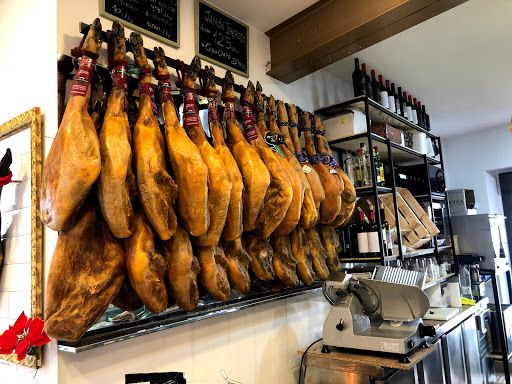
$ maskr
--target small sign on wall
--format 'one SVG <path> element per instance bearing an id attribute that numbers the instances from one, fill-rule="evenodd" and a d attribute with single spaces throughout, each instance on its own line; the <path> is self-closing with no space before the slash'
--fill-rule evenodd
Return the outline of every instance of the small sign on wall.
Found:
<path id="1" fill-rule="evenodd" d="M 179 18 L 179 0 L 100 0 L 100 15 L 111 20 L 117 20 L 126 26 L 143 34 L 151 37 L 164 43 L 172 46 L 179 47 Z"/>
<path id="2" fill-rule="evenodd" d="M 196 0 L 195 13 L 195 31 L 196 53 L 201 58 L 219 65 L 245 77 L 249 77 L 249 29 L 247 25 L 227 15 L 218 9 L 201 0 Z"/>

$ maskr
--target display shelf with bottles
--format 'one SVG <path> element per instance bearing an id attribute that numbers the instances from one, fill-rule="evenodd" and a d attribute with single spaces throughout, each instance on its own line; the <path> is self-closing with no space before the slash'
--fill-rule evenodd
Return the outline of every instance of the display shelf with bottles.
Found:
<path id="1" fill-rule="evenodd" d="M 393 198 L 394 217 L 400 217 L 397 201 L 397 186 L 401 186 L 401 180 L 397 180 L 398 176 L 396 170 L 406 167 L 417 166 L 419 172 L 427 175 L 420 181 L 424 184 L 422 194 L 417 195 L 429 217 L 443 227 L 443 236 L 433 236 L 431 240 L 421 248 L 411 252 L 402 251 L 402 235 L 396 238 L 398 250 L 395 245 L 395 254 L 389 255 L 383 234 L 379 231 L 378 235 L 380 247 L 379 254 L 381 264 L 386 264 L 390 261 L 396 259 L 405 259 L 425 255 L 438 255 L 442 252 L 455 252 L 452 246 L 439 245 L 446 239 L 446 243 L 453 244 L 447 240 L 452 236 L 450 216 L 446 193 L 432 190 L 431 183 L 428 174 L 429 167 L 438 167 L 444 169 L 440 138 L 429 131 L 409 121 L 400 115 L 383 106 L 365 95 L 363 95 L 316 110 L 315 113 L 324 118 L 333 117 L 345 113 L 349 110 L 355 110 L 364 113 L 366 121 L 366 132 L 359 133 L 334 140 L 329 140 L 329 144 L 332 150 L 337 153 L 342 164 L 347 153 L 351 154 L 354 166 L 357 168 L 358 153 L 362 149 L 372 149 L 378 145 L 378 155 L 372 150 L 367 151 L 366 159 L 370 171 L 363 185 L 358 185 L 357 169 L 354 172 L 356 191 L 358 198 L 367 196 L 372 197 L 374 202 L 379 201 L 379 195 L 391 193 Z M 433 157 L 396 143 L 388 139 L 372 133 L 371 128 L 374 123 L 385 123 L 402 130 L 415 133 L 425 133 L 427 141 L 431 140 L 438 149 L 437 155 Z M 344 263 L 356 262 L 361 263 L 370 263 L 375 262 L 375 257 L 363 257 L 352 249 L 351 253 L 347 253 L 340 259 Z M 379 160 L 382 162 L 384 171 L 384 182 L 381 183 L 376 171 Z M 436 218 L 433 206 L 437 204 L 444 204 L 442 211 L 443 218 Z M 375 220 L 378 226 L 382 225 L 382 216 L 377 208 L 375 212 Z M 397 220 L 395 230 L 401 233 L 400 220 Z"/>

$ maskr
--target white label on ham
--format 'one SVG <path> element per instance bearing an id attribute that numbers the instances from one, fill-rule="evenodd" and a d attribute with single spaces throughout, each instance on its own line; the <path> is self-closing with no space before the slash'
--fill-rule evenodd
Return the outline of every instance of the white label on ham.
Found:
<path id="1" fill-rule="evenodd" d="M 307 165 L 303 165 L 302 170 L 303 168 L 303 172 L 306 174 L 309 174 L 311 172 L 312 168 Z"/>
<path id="2" fill-rule="evenodd" d="M 336 170 L 332 169 L 331 168 L 329 172 L 332 174 L 336 174 L 338 172 Z"/>

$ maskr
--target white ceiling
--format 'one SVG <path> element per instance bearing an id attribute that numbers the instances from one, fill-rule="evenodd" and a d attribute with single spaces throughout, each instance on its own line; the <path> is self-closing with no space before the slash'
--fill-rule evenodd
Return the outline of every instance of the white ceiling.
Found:
<path id="1" fill-rule="evenodd" d="M 358 57 L 363 62 L 397 84 L 402 85 L 403 91 L 409 92 L 426 104 L 434 132 L 441 136 L 451 136 L 499 126 L 508 129 L 512 107 L 512 23 L 510 18 L 512 14 L 512 0 L 472 0 L 440 15 L 353 55 L 326 68 L 330 72 L 350 83 L 354 57 Z"/>
<path id="2" fill-rule="evenodd" d="M 245 23 L 265 32 L 305 9 L 319 0 L 262 0 L 254 1 L 232 0 L 208 0 L 209 3 L 231 14 Z"/>

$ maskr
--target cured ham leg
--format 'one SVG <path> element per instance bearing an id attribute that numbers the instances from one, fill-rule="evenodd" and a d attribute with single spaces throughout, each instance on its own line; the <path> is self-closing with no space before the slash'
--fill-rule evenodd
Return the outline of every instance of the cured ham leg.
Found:
<path id="1" fill-rule="evenodd" d="M 66 55 L 61 55 L 58 60 L 58 115 L 58 125 L 60 126 L 64 113 L 65 109 L 66 83 L 68 73 L 69 74 L 73 71 L 73 67 L 72 58 Z"/>
<path id="2" fill-rule="evenodd" d="M 328 278 L 329 274 L 329 270 L 327 264 L 328 254 L 326 250 L 322 244 L 320 238 L 318 231 L 316 227 L 304 231 L 307 232 L 306 233 L 310 249 L 312 254 L 313 260 L 313 268 L 315 272 L 319 279 L 324 280 Z"/>
<path id="3" fill-rule="evenodd" d="M 129 238 L 125 240 L 126 261 L 127 271 L 132 286 L 141 300 L 149 311 L 157 314 L 162 312 L 166 309 L 168 301 L 167 291 L 165 285 L 165 277 L 168 267 L 167 263 L 156 246 L 153 231 L 146 219 L 142 211 L 137 211 L 135 217 L 134 234 Z"/>
<path id="4" fill-rule="evenodd" d="M 223 84 L 223 100 L 225 104 L 226 116 L 226 126 L 229 138 L 228 142 L 231 152 L 237 163 L 242 176 L 244 185 L 243 202 L 243 230 L 247 232 L 255 229 L 258 216 L 263 204 L 267 189 L 270 183 L 270 173 L 256 151 L 247 141 L 241 131 L 236 116 L 234 108 L 234 92 L 233 88 L 234 80 L 233 76 L 229 70 L 226 73 Z"/>
<path id="5" fill-rule="evenodd" d="M 85 203 L 78 214 L 75 225 L 71 230 L 60 232 L 52 259 L 48 276 L 46 292 L 46 307 L 45 312 L 46 330 L 49 336 L 57 340 L 76 341 L 100 318 L 121 288 L 125 277 L 125 255 L 121 242 L 112 235 L 99 210 L 89 203 Z"/>
<path id="6" fill-rule="evenodd" d="M 264 140 L 262 135 L 256 128 L 252 114 L 252 110 L 254 99 L 254 86 L 250 80 L 241 100 L 243 107 L 243 113 L 245 136 L 250 145 L 256 150 L 267 167 L 270 174 L 271 180 L 266 192 L 263 205 L 256 221 L 256 227 L 253 231 L 254 235 L 264 239 L 269 237 L 280 225 L 287 214 L 293 198 L 294 193 L 288 173 L 282 168 L 276 156 L 282 156 L 279 152 L 274 152 Z M 292 220 L 292 229 L 297 223 L 300 212 L 296 212 L 291 218 L 287 217 L 287 221 Z M 275 148 L 278 148 L 274 144 L 270 144 Z M 297 199 L 301 199 L 298 194 Z"/>
<path id="7" fill-rule="evenodd" d="M 345 173 L 332 157 L 332 152 L 327 141 L 324 136 L 325 131 L 324 126 L 319 117 L 315 115 L 315 134 L 317 139 L 318 151 L 324 159 L 324 163 L 326 162 L 332 164 L 334 169 L 336 170 L 342 181 L 343 189 L 341 194 L 342 202 L 342 207 L 336 219 L 332 223 L 328 224 L 329 227 L 334 228 L 340 226 L 344 226 L 350 219 L 354 211 L 355 207 L 356 194 L 355 189 L 352 183 Z"/>
<path id="8" fill-rule="evenodd" d="M 206 232 L 195 239 L 196 244 L 203 246 L 214 246 L 218 244 L 226 221 L 227 213 L 230 200 L 232 185 L 231 178 L 218 152 L 210 144 L 207 140 L 200 120 L 195 102 L 195 92 L 188 92 L 185 94 L 184 113 L 184 126 L 188 133 L 192 141 L 197 147 L 208 170 L 209 183 L 208 198 L 209 224 Z M 184 89 L 193 90 L 197 76 L 201 68 L 200 58 L 196 56 L 185 73 L 182 83 Z M 193 174 L 189 177 L 195 177 Z"/>
<path id="9" fill-rule="evenodd" d="M 274 280 L 275 276 L 272 260 L 273 258 L 273 250 L 270 244 L 269 240 L 260 239 L 248 233 L 245 237 L 245 241 L 246 249 L 251 258 L 250 267 L 255 276 L 264 281 L 267 282 Z"/>
<path id="10" fill-rule="evenodd" d="M 302 185 L 305 185 L 304 196 L 302 203 L 302 205 L 297 207 L 301 209 L 300 220 L 299 225 L 304 228 L 310 228 L 317 224 L 319 220 L 319 214 L 315 204 L 313 193 L 309 184 L 306 174 L 311 172 L 313 170 L 310 166 L 304 167 L 305 164 L 299 163 L 302 159 L 294 153 L 294 147 L 290 135 L 289 127 L 292 123 L 297 128 L 297 114 L 295 108 L 291 109 L 290 122 L 288 120 L 288 115 L 285 106 L 282 101 L 279 101 L 277 105 L 278 115 L 278 123 L 282 135 L 288 149 L 295 157 L 297 161 L 295 161 L 294 162 L 297 174 L 300 176 Z M 297 166 L 297 162 L 298 162 L 302 169 L 302 173 Z"/>
<path id="11" fill-rule="evenodd" d="M 289 128 L 288 135 L 291 139 L 292 145 L 291 149 L 299 163 L 306 177 L 307 183 L 304 197 L 304 201 L 301 212 L 301 218 L 298 225 L 302 228 L 309 229 L 318 223 L 319 219 L 319 209 L 321 201 L 325 198 L 325 195 L 318 175 L 303 152 L 300 146 L 298 134 L 298 114 L 295 105 L 290 104 L 289 109 Z M 287 127 L 282 127 L 281 130 L 283 130 Z"/>
<path id="12" fill-rule="evenodd" d="M 292 159 L 293 155 L 288 151 L 283 139 L 277 127 L 275 117 L 269 117 L 269 127 L 267 127 L 262 109 L 263 103 L 262 89 L 258 82 L 256 95 L 257 115 L 257 125 L 260 133 L 274 150 L 276 157 L 280 163 L 282 168 L 288 175 L 293 193 L 293 198 L 283 221 L 274 232 L 277 235 L 282 235 L 289 234 L 297 224 L 300 218 L 302 204 L 304 195 L 305 185 L 305 180 L 301 180 L 298 170 L 298 164 Z"/>
<path id="13" fill-rule="evenodd" d="M 306 165 L 309 172 L 306 175 L 312 190 L 316 208 L 319 211 L 321 203 L 325 198 L 325 192 L 319 176 L 314 167 L 312 167 L 307 156 L 301 148 L 299 138 L 297 127 L 291 127 L 290 130 L 292 142 L 296 153 L 300 159 L 299 161 L 303 167 Z M 311 120 L 308 113 L 304 112 L 302 115 L 302 127 L 304 131 L 312 132 L 311 124 Z"/>
<path id="14" fill-rule="evenodd" d="M 342 189 L 341 180 L 337 172 L 331 167 L 323 162 L 323 158 L 317 154 L 311 132 L 312 131 L 307 129 L 305 124 L 304 129 L 306 152 L 313 167 L 317 172 L 321 181 L 325 193 L 325 197 L 320 206 L 320 224 L 328 224 L 334 221 L 341 209 L 341 195 Z M 305 120 L 309 119 L 309 114 L 305 111 L 303 114 L 303 119 Z"/>
<path id="15" fill-rule="evenodd" d="M 341 250 L 341 244 L 340 246 L 339 238 L 334 228 L 327 228 L 324 226 L 319 226 L 318 230 L 322 244 L 327 252 L 327 264 L 330 272 L 335 272 L 341 270 L 341 266 L 340 261 L 338 256 Z"/>
<path id="16" fill-rule="evenodd" d="M 297 227 L 290 234 L 291 251 L 297 262 L 297 273 L 301 281 L 308 286 L 312 285 L 314 281 L 313 270 L 313 258 L 306 234 L 304 229 Z M 327 270 L 327 266 L 325 264 L 325 270 Z"/>
<path id="17" fill-rule="evenodd" d="M 273 235 L 271 239 L 274 254 L 272 260 L 276 276 L 288 287 L 294 287 L 298 286 L 299 282 L 296 271 L 297 261 L 293 255 L 291 249 L 290 240 L 288 235 Z"/>
<path id="18" fill-rule="evenodd" d="M 223 249 L 228 261 L 228 267 L 227 269 L 228 279 L 232 286 L 237 289 L 240 293 L 245 294 L 249 293 L 251 283 L 248 269 L 251 258 L 243 246 L 241 238 L 234 241 L 227 241 L 223 242 Z"/>
<path id="19" fill-rule="evenodd" d="M 164 256 L 169 266 L 167 275 L 172 295 L 180 309 L 187 311 L 193 310 L 197 307 L 199 300 L 199 294 L 197 282 L 197 275 L 200 271 L 200 266 L 197 258 L 194 256 L 191 243 L 187 231 L 178 225 L 175 235 L 169 240 L 162 243 Z"/>
<path id="20" fill-rule="evenodd" d="M 240 237 L 242 232 L 243 216 L 242 194 L 244 189 L 242 175 L 234 158 L 224 140 L 224 135 L 219 114 L 218 115 L 216 98 L 217 92 L 215 88 L 215 73 L 213 67 L 205 67 L 203 83 L 205 87 L 206 96 L 209 98 L 208 111 L 208 117 L 210 130 L 212 137 L 213 144 L 221 158 L 231 178 L 232 183 L 232 187 L 225 225 L 223 230 L 222 237 L 224 241 L 237 241 Z"/>
<path id="21" fill-rule="evenodd" d="M 124 28 L 118 21 L 114 21 L 111 33 L 111 49 L 113 53 L 113 58 L 118 64 L 113 69 L 113 84 L 110 94 L 108 104 L 99 138 L 102 168 L 98 181 L 98 199 L 104 217 L 113 235 L 118 238 L 126 238 L 133 234 L 134 216 L 132 201 L 137 192 L 136 182 L 132 170 L 131 132 L 125 107 L 127 87 L 126 71 L 127 66 Z"/>
<path id="22" fill-rule="evenodd" d="M 142 37 L 138 34 L 131 32 L 130 39 L 136 63 L 141 69 L 139 114 L 134 128 L 133 145 L 137 184 L 139 189 L 140 199 L 144 212 L 161 240 L 168 240 L 175 234 L 177 225 L 177 220 L 174 208 L 174 203 L 179 189 L 167 171 L 164 155 L 164 141 L 155 115 L 154 90 L 151 81 L 151 73 L 144 50 Z"/>
<path id="23" fill-rule="evenodd" d="M 73 226 L 76 214 L 85 200 L 93 184 L 99 175 L 101 167 L 99 140 L 92 120 L 87 110 L 88 103 L 91 92 L 91 82 L 95 60 L 87 56 L 96 57 L 100 47 L 102 30 L 100 20 L 96 19 L 91 25 L 84 43 L 82 51 L 85 55 L 81 59 L 79 68 L 74 78 L 70 93 L 70 97 L 59 129 L 45 161 L 42 176 L 41 199 L 40 203 L 41 219 L 48 227 L 56 231 L 68 230 Z"/>
<path id="24" fill-rule="evenodd" d="M 220 301 L 227 300 L 230 295 L 230 287 L 227 276 L 228 261 L 222 248 L 218 246 L 211 246 L 207 247 L 198 247 L 198 257 L 201 270 L 199 276 L 201 284 L 212 296 L 216 300 Z"/>
<path id="25" fill-rule="evenodd" d="M 188 136 L 186 131 L 181 126 L 171 94 L 171 85 L 167 65 L 165 61 L 165 53 L 162 48 L 154 48 L 154 55 L 155 76 L 159 81 L 159 88 L 165 127 L 165 139 L 169 160 L 172 170 L 174 179 L 179 189 L 179 194 L 177 198 L 177 209 L 184 226 L 191 235 L 196 236 L 204 235 L 208 229 L 210 222 L 208 207 L 208 168 L 205 163 L 199 149 Z"/>

